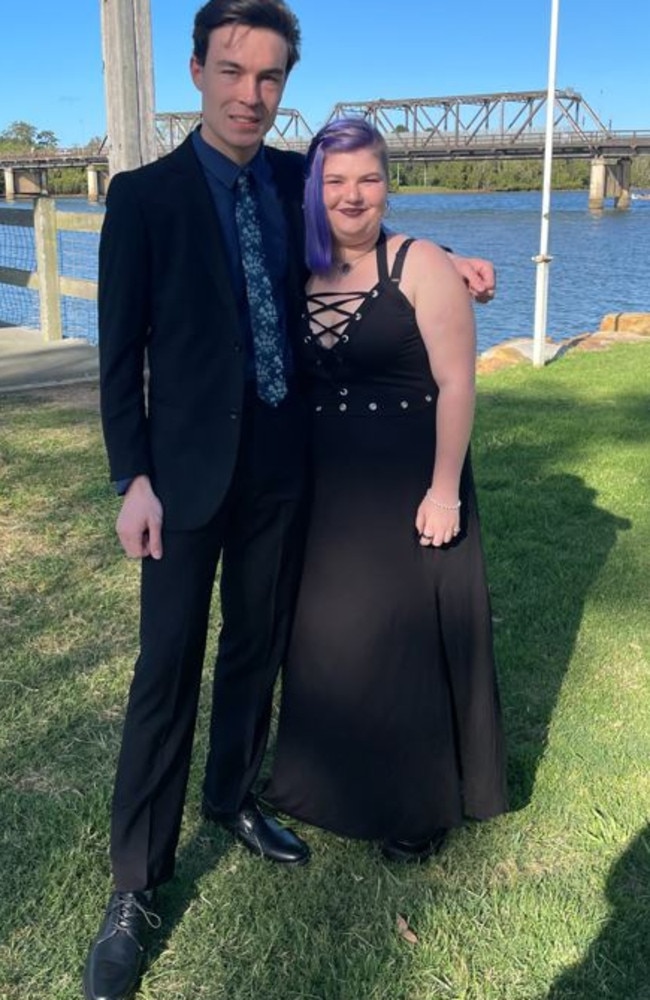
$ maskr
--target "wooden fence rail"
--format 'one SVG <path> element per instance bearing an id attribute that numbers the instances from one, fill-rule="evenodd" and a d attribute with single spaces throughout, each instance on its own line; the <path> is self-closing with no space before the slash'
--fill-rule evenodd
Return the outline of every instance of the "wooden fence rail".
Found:
<path id="1" fill-rule="evenodd" d="M 33 227 L 36 264 L 36 271 L 0 266 L 0 283 L 38 291 L 40 308 L 40 325 L 45 341 L 60 340 L 63 335 L 61 301 L 62 295 L 94 301 L 97 294 L 97 282 L 61 275 L 59 267 L 58 231 L 69 231 L 99 233 L 104 215 L 88 213 L 74 213 L 57 210 L 53 199 L 45 195 L 34 198 L 33 208 L 27 209 L 0 209 L 0 226 Z"/>

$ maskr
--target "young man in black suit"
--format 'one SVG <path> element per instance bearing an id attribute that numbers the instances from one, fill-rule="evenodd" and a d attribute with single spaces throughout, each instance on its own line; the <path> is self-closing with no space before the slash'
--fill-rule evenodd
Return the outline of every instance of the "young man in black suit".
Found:
<path id="1" fill-rule="evenodd" d="M 291 337 L 297 329 L 304 285 L 302 213 L 303 157 L 263 146 L 263 137 L 272 125 L 288 74 L 299 57 L 299 23 L 281 0 L 210 0 L 195 16 L 191 75 L 202 96 L 202 126 L 176 150 L 154 163 L 112 178 L 100 246 L 99 296 L 101 411 L 111 474 L 124 498 L 116 528 L 126 555 L 142 560 L 140 651 L 129 696 L 112 806 L 111 857 L 115 888 L 85 967 L 84 989 L 87 1000 L 122 1000 L 133 991 L 139 977 L 144 923 L 152 921 L 152 890 L 172 876 L 188 775 L 213 584 L 220 557 L 222 625 L 215 671 L 210 746 L 203 792 L 203 815 L 227 829 L 252 852 L 280 863 L 301 865 L 310 857 L 306 843 L 261 812 L 251 792 L 267 741 L 273 687 L 286 643 L 299 564 L 307 422 L 291 352 Z M 273 320 L 274 386 L 270 396 L 264 388 L 251 289 L 242 251 L 240 174 L 254 190 L 263 251 L 266 293 Z M 480 266 L 473 278 L 480 297 L 492 276 Z M 145 360 L 150 374 L 146 394 L 143 379 Z"/>

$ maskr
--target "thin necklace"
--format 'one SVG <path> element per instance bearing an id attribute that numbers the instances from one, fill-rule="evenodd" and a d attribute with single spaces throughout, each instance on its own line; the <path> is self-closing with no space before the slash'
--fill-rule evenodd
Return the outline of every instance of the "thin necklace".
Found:
<path id="1" fill-rule="evenodd" d="M 357 257 L 352 261 L 335 261 L 334 265 L 338 273 L 342 275 L 346 275 L 350 273 L 353 268 L 363 259 L 372 252 L 376 250 L 377 246 L 385 239 L 385 235 L 382 229 L 376 241 L 372 246 Z"/>

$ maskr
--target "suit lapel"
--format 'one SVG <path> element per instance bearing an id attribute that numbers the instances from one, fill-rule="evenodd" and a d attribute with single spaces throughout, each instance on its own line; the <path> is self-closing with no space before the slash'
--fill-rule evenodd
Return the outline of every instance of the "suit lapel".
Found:
<path id="1" fill-rule="evenodd" d="M 221 305 L 219 311 L 224 322 L 239 325 L 240 319 L 230 277 L 230 270 L 224 238 L 205 175 L 193 147 L 192 141 L 190 136 L 166 158 L 168 167 L 178 177 L 178 199 L 184 205 L 196 234 L 194 249 L 197 262 L 203 261 L 215 289 L 215 301 Z M 266 147 L 266 151 L 287 223 L 288 254 L 286 290 L 287 300 L 287 315 L 290 335 L 295 329 L 307 275 L 304 262 L 303 178 L 301 158 Z"/>
<path id="2" fill-rule="evenodd" d="M 216 293 L 216 300 L 227 310 L 226 321 L 239 324 L 239 316 L 230 278 L 230 269 L 224 237 L 206 177 L 194 150 L 190 136 L 168 157 L 169 167 L 178 174 L 180 189 L 179 193 L 192 221 L 192 228 L 197 233 L 193 249 L 197 262 L 202 260 L 213 282 Z"/>
<path id="3" fill-rule="evenodd" d="M 284 211 L 287 224 L 288 253 L 286 291 L 287 295 L 287 314 L 289 322 L 289 334 L 295 329 L 296 320 L 302 305 L 302 298 L 307 277 L 307 273 L 304 261 L 304 231 L 303 200 L 304 189 L 303 160 L 294 155 L 283 153 L 271 147 L 266 147 L 266 153 L 273 173 L 274 181 Z"/>

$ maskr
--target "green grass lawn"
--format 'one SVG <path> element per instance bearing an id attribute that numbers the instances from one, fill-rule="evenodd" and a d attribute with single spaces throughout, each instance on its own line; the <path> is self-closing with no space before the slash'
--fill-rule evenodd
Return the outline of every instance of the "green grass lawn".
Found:
<path id="1" fill-rule="evenodd" d="M 492 594 L 509 757 L 512 812 L 496 821 L 456 831 L 438 860 L 414 869 L 389 866 L 371 847 L 307 829 L 314 859 L 304 870 L 284 871 L 252 858 L 200 818 L 200 783 L 206 748 L 209 672 L 206 677 L 176 879 L 159 893 L 164 932 L 153 939 L 139 1000 L 650 1000 L 650 342 L 593 353 L 572 353 L 539 372 L 525 365 L 482 377 L 473 448 Z M 94 389 L 75 388 L 0 399 L 0 1000 L 71 1000 L 80 996 L 80 970 L 109 892 L 108 811 L 122 716 L 136 646 L 138 569 L 122 557 L 112 530 L 118 504 L 107 486 Z M 416 936 L 410 941 L 397 931 L 402 917 Z"/>

